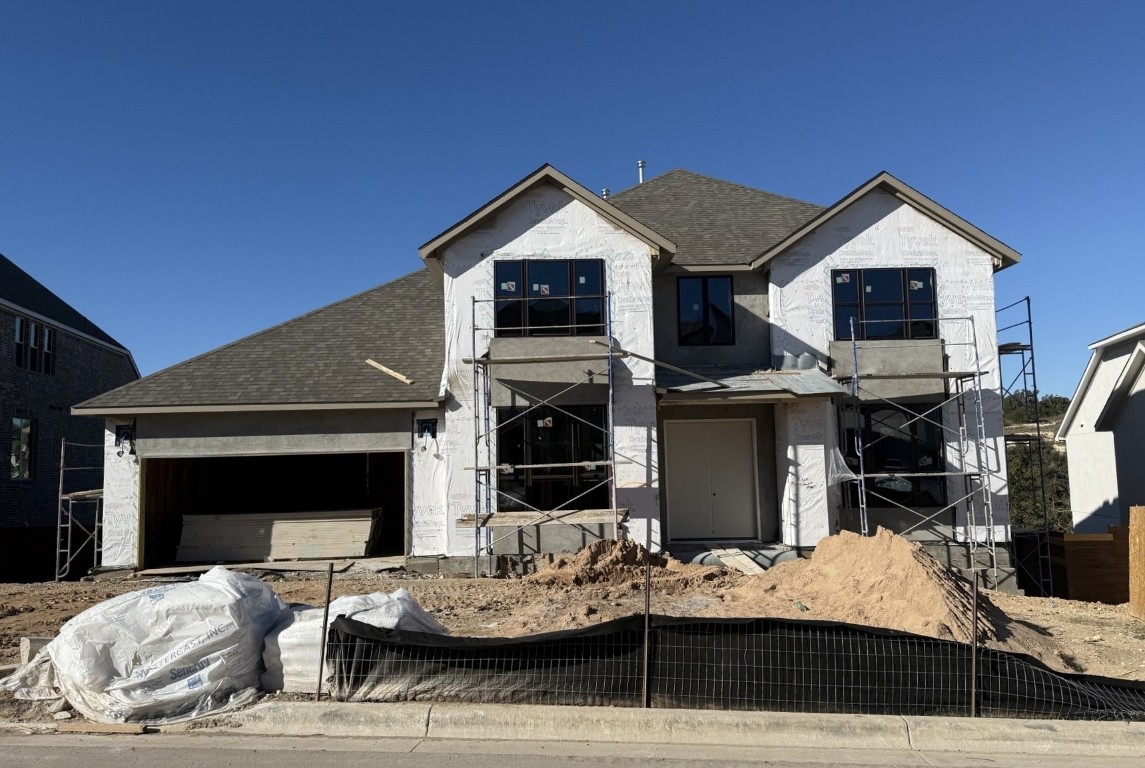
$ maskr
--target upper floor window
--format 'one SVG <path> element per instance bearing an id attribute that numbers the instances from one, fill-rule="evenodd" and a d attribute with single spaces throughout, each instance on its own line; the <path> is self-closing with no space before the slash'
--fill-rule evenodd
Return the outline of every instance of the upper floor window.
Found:
<path id="1" fill-rule="evenodd" d="M 12 420 L 10 470 L 10 479 L 32 479 L 34 470 L 34 422 L 30 419 L 15 416 Z"/>
<path id="2" fill-rule="evenodd" d="M 678 277 L 678 337 L 680 345 L 719 345 L 734 344 L 733 286 L 731 276 L 706 276 L 702 277 Z"/>
<path id="3" fill-rule="evenodd" d="M 854 339 L 937 339 L 935 272 L 929 268 L 899 268 L 889 269 L 836 270 L 832 272 L 832 289 L 836 340 L 852 340 L 852 320 L 854 320 Z"/>
<path id="4" fill-rule="evenodd" d="M 48 374 L 54 374 L 55 370 L 54 362 L 56 338 L 56 331 L 40 323 L 17 316 L 15 320 L 15 360 L 18 367 L 24 368 Z"/>
<path id="5" fill-rule="evenodd" d="M 497 337 L 592 335 L 604 335 L 604 303 L 605 295 L 604 262 L 598 258 L 572 260 L 523 260 L 495 262 L 495 327 Z"/>

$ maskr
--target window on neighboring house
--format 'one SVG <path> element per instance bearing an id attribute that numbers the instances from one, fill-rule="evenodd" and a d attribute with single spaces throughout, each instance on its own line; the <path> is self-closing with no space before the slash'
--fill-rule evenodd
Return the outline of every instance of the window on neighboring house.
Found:
<path id="1" fill-rule="evenodd" d="M 35 433 L 33 420 L 15 416 L 12 420 L 12 434 L 10 472 L 10 478 L 15 480 L 32 479 L 34 471 L 34 449 Z"/>
<path id="2" fill-rule="evenodd" d="M 503 511 L 537 509 L 601 509 L 609 507 L 608 465 L 529 467 L 523 465 L 558 465 L 605 460 L 607 453 L 606 406 L 541 406 L 532 409 L 508 407 L 498 408 L 497 448 L 498 464 L 512 466 L 512 472 L 498 474 L 498 509 Z"/>
<path id="3" fill-rule="evenodd" d="M 874 403 L 860 406 L 858 417 L 863 433 L 864 456 L 863 469 L 867 475 L 886 473 L 885 477 L 866 477 L 867 505 L 873 507 L 890 507 L 895 503 L 910 507 L 943 507 L 946 503 L 945 476 L 918 477 L 920 473 L 937 473 L 945 471 L 943 434 L 941 409 L 936 403 L 894 406 Z M 846 461 L 851 470 L 857 473 L 859 468 L 854 437 L 856 413 L 851 408 L 840 411 L 841 441 Z M 849 495 L 851 506 L 856 507 L 855 487 L 851 484 Z"/>
<path id="4" fill-rule="evenodd" d="M 16 366 L 47 374 L 54 374 L 56 330 L 22 317 L 15 317 L 15 359 Z"/>
<path id="5" fill-rule="evenodd" d="M 678 277 L 678 338 L 681 346 L 734 344 L 733 286 L 731 276 L 707 276 L 703 277 Z"/>
<path id="6" fill-rule="evenodd" d="M 602 335 L 604 331 L 604 303 L 605 295 L 604 262 L 598 258 L 572 260 L 523 260 L 494 262 L 495 280 L 496 336 L 503 337 L 587 335 Z"/>
<path id="7" fill-rule="evenodd" d="M 928 268 L 838 270 L 832 271 L 832 287 L 836 340 L 865 339 L 933 339 L 937 337 L 935 271 Z M 854 321 L 854 336 L 852 336 L 852 321 Z"/>

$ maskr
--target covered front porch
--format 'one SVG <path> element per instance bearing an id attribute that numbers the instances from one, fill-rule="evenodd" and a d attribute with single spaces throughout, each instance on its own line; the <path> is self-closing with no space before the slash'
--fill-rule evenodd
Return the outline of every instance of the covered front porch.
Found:
<path id="1" fill-rule="evenodd" d="M 792 429 L 792 419 L 806 421 L 804 411 L 809 408 L 827 418 L 832 399 L 846 395 L 846 390 L 818 369 L 758 370 L 722 366 L 659 372 L 657 386 L 660 445 L 661 515 L 667 550 L 686 559 L 727 546 L 760 553 L 767 564 L 796 547 L 811 546 L 831 529 L 823 456 L 833 446 L 832 431 L 826 422 L 813 429 Z M 804 441 L 810 433 L 820 447 L 818 463 L 792 449 L 792 439 Z M 822 518 L 809 527 L 803 507 Z M 820 497 L 812 503 L 807 491 Z"/>

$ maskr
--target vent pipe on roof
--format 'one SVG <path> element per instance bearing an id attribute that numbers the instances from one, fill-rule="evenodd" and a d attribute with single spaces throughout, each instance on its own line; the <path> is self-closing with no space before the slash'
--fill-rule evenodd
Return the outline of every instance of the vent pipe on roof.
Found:
<path id="1" fill-rule="evenodd" d="M 601 194 L 602 198 L 606 200 L 608 199 L 610 194 L 610 190 L 607 188 L 603 188 L 601 192 Z"/>
<path id="2" fill-rule="evenodd" d="M 638 184 L 642 184 L 644 181 L 644 176 L 645 160 L 637 160 L 638 180 Z"/>

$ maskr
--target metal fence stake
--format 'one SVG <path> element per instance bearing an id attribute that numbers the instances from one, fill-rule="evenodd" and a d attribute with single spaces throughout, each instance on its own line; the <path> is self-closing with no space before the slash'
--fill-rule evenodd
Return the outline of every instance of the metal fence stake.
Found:
<path id="1" fill-rule="evenodd" d="M 977 693 L 977 657 L 979 613 L 979 593 L 978 576 L 979 572 L 975 570 L 972 573 L 973 589 L 971 654 L 970 675 L 970 717 L 976 717 L 977 713 L 976 699 Z"/>
<path id="2" fill-rule="evenodd" d="M 315 693 L 315 701 L 319 701 L 321 697 L 324 673 L 324 664 L 328 630 L 327 626 L 331 599 L 334 564 L 330 562 L 327 569 L 326 597 L 321 628 L 320 656 L 318 668 L 318 676 L 317 685 Z"/>

